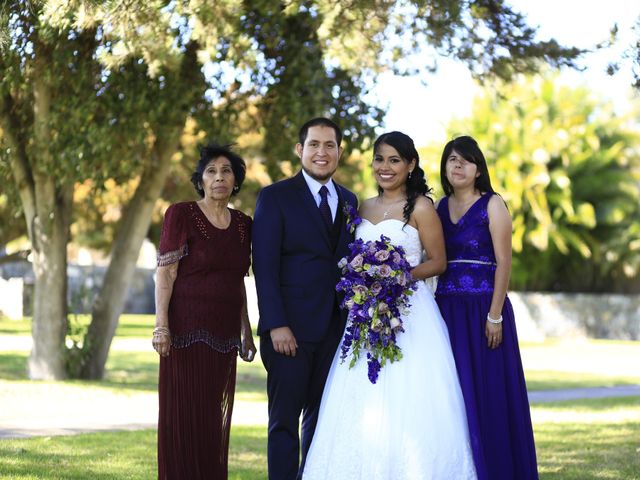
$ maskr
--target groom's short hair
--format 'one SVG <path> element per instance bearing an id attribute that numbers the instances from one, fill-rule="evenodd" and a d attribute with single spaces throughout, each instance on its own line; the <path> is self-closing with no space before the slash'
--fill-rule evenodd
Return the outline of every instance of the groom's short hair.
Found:
<path id="1" fill-rule="evenodd" d="M 319 126 L 328 127 L 334 129 L 336 138 L 337 145 L 340 146 L 342 138 L 342 132 L 340 128 L 336 123 L 329 119 L 324 117 L 317 117 L 308 121 L 300 128 L 299 133 L 299 143 L 303 146 L 307 137 L 309 128 L 315 126 Z"/>

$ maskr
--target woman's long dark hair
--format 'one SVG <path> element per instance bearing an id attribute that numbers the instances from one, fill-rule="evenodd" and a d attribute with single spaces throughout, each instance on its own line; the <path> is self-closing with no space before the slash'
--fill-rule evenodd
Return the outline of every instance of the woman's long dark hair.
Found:
<path id="1" fill-rule="evenodd" d="M 411 215 L 415 207 L 416 199 L 420 196 L 425 196 L 431 200 L 428 196 L 433 190 L 427 185 L 424 171 L 419 164 L 419 155 L 415 147 L 413 140 L 407 135 L 398 131 L 392 131 L 381 135 L 377 138 L 374 144 L 374 155 L 378 150 L 381 144 L 385 144 L 394 148 L 405 162 L 409 163 L 415 158 L 415 166 L 411 173 L 407 178 L 406 183 L 406 189 L 407 201 L 403 209 L 403 217 L 408 224 Z M 382 188 L 378 187 L 378 193 L 382 195 Z"/>
<path id="2" fill-rule="evenodd" d="M 492 187 L 485 157 L 480 149 L 476 140 L 470 136 L 460 136 L 448 142 L 445 146 L 441 157 L 440 174 L 441 182 L 444 193 L 448 196 L 453 193 L 453 188 L 446 176 L 446 163 L 453 150 L 454 150 L 467 161 L 475 164 L 480 175 L 475 179 L 474 188 L 482 193 L 495 193 Z"/>

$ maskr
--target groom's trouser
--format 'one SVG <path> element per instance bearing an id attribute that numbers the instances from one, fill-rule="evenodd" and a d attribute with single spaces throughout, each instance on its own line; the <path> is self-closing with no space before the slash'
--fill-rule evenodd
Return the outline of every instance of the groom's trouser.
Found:
<path id="1" fill-rule="evenodd" d="M 268 471 L 270 480 L 293 480 L 301 478 L 307 452 L 310 446 L 317 420 L 324 384 L 342 333 L 342 325 L 339 314 L 336 310 L 329 332 L 321 342 L 299 342 L 296 357 L 287 356 L 274 351 L 269 334 L 262 335 L 260 341 L 261 358 L 267 371 L 267 388 L 269 403 L 268 446 Z M 299 436 L 299 420 L 302 412 L 302 445 Z M 300 449 L 303 455 L 300 462 Z"/>

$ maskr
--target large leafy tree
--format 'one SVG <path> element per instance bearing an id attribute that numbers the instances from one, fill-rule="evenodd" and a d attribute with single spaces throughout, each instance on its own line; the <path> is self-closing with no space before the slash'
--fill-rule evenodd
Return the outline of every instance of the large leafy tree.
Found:
<path id="1" fill-rule="evenodd" d="M 640 135 L 635 125 L 639 109 L 627 119 L 615 116 L 611 105 L 597 98 L 585 87 L 570 87 L 561 84 L 555 75 L 523 77 L 516 82 L 486 89 L 474 102 L 471 118 L 454 121 L 448 128 L 450 134 L 468 133 L 477 139 L 487 158 L 494 188 L 503 196 L 512 212 L 514 260 L 512 286 L 518 289 L 564 291 L 628 291 L 638 286 L 632 283 L 640 268 L 640 244 L 637 240 L 640 230 Z"/>
<path id="2" fill-rule="evenodd" d="M 11 2 L 3 20 L 9 32 L 9 43 L 3 43 L 0 115 L 2 131 L 4 171 L 12 175 L 19 194 L 33 251 L 33 264 L 36 279 L 33 324 L 34 347 L 29 360 L 30 375 L 35 378 L 64 378 L 67 374 L 100 377 L 140 245 L 148 229 L 152 209 L 161 191 L 188 114 L 197 110 L 204 87 L 194 44 L 180 45 L 181 53 L 152 77 L 142 58 L 132 55 L 113 60 L 120 44 L 110 41 L 108 28 L 87 16 L 81 21 L 55 2 Z M 64 340 L 67 328 L 66 313 L 66 257 L 74 187 L 77 181 L 91 177 L 99 189 L 109 177 L 120 183 L 132 176 L 138 176 L 138 185 L 122 217 L 111 251 L 111 262 L 102 287 L 93 305 L 93 320 L 82 350 L 66 350 Z M 127 21 L 153 23 L 154 18 L 121 19 Z M 151 15 L 159 10 L 133 12 Z M 124 12 L 117 9 L 111 12 L 116 17 Z M 116 22 L 104 22 L 112 28 Z"/>
<path id="3" fill-rule="evenodd" d="M 36 13 L 33 8 L 20 8 L 15 4 L 9 4 L 15 9 L 8 14 L 3 11 L 4 28 L 21 33 L 4 41 L 1 60 L 0 112 L 3 146 L 3 163 L 6 172 L 10 167 L 20 199 L 33 252 L 36 287 L 33 328 L 35 341 L 30 362 L 33 372 L 47 371 L 49 376 L 59 377 L 64 375 L 64 360 L 61 345 L 65 337 L 66 258 L 73 187 L 73 164 L 82 149 L 81 135 L 91 136 L 76 114 L 68 114 L 74 109 L 73 99 L 86 97 L 91 110 L 95 100 L 92 90 L 92 63 L 86 61 L 95 43 L 95 32 L 88 31 L 73 37 L 59 35 L 55 30 L 43 27 L 37 34 L 31 25 L 37 22 Z M 64 99 L 58 103 L 52 100 L 59 95 Z M 62 89 L 68 89 L 69 95 L 60 95 Z M 52 47 L 51 39 L 58 48 Z M 62 158 L 67 161 L 54 161 Z"/>
<path id="4" fill-rule="evenodd" d="M 28 364 L 33 378 L 64 378 L 67 374 L 100 378 L 140 246 L 148 230 L 152 210 L 181 147 L 181 138 L 188 122 L 194 120 L 200 129 L 222 139 L 237 138 L 247 126 L 259 130 L 261 141 L 253 147 L 272 178 L 282 176 L 281 162 L 290 159 L 296 126 L 311 115 L 335 116 L 345 127 L 348 150 L 358 149 L 369 137 L 382 112 L 360 101 L 366 81 L 422 46 L 433 46 L 424 55 L 446 54 L 466 62 L 478 78 L 489 75 L 510 78 L 514 73 L 536 69 L 541 62 L 571 66 L 580 51 L 535 40 L 535 30 L 501 0 L 395 2 L 380 0 L 369 2 L 229 0 L 218 2 L 194 0 L 132 2 L 123 0 L 29 1 L 4 1 L 0 13 L 0 114 L 3 177 L 12 179 L 19 196 L 32 251 L 36 281 L 33 327 L 34 347 Z M 133 178 L 138 182 L 121 215 L 110 252 L 111 261 L 103 285 L 94 302 L 91 324 L 82 346 L 67 352 L 63 344 L 66 328 L 66 248 L 69 241 L 74 185 L 88 179 L 98 192 L 110 179 L 123 184 Z"/>

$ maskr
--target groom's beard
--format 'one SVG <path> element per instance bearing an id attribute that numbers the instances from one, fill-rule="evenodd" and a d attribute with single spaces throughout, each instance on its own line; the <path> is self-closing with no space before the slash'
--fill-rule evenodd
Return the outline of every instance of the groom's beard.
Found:
<path id="1" fill-rule="evenodd" d="M 322 175 L 319 175 L 315 173 L 308 169 L 303 165 L 302 168 L 310 177 L 318 181 L 323 183 L 327 181 L 332 178 L 333 174 L 337 171 L 337 165 L 332 171 Z"/>

